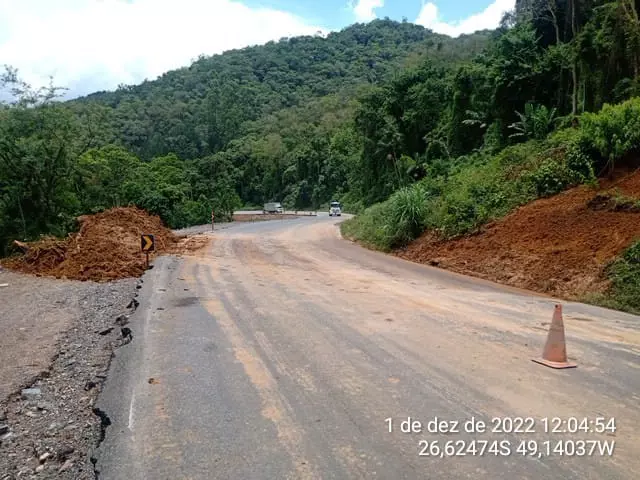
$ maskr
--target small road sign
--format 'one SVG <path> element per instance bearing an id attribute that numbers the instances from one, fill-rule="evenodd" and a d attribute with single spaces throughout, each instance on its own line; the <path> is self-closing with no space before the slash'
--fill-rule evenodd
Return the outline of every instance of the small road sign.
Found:
<path id="1" fill-rule="evenodd" d="M 141 237 L 141 248 L 144 253 L 153 252 L 155 249 L 155 242 L 154 235 L 148 234 L 142 234 Z"/>

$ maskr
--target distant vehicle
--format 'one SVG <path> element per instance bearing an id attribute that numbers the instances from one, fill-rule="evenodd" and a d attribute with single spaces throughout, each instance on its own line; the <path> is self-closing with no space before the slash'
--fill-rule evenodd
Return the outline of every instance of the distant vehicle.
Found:
<path id="1" fill-rule="evenodd" d="M 271 213 L 284 213 L 284 210 L 280 202 L 270 202 L 264 204 L 263 211 L 264 214 Z"/>
<path id="2" fill-rule="evenodd" d="M 330 204 L 329 212 L 329 216 L 341 216 L 341 206 L 340 202 L 336 201 L 331 201 Z"/>

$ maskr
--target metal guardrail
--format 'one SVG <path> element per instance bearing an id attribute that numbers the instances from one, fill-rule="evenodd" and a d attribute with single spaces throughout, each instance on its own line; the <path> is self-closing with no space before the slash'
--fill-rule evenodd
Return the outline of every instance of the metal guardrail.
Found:
<path id="1" fill-rule="evenodd" d="M 252 218 L 254 221 L 264 220 L 291 219 L 301 217 L 318 217 L 318 211 L 298 211 L 292 210 L 279 213 L 249 212 L 235 212 L 233 216 L 233 221 L 251 221 Z"/>
<path id="2" fill-rule="evenodd" d="M 317 212 L 313 212 L 301 211 L 303 212 L 298 211 L 294 211 L 293 214 L 290 210 L 289 212 L 283 212 L 284 215 L 288 215 L 305 216 L 317 216 Z"/>

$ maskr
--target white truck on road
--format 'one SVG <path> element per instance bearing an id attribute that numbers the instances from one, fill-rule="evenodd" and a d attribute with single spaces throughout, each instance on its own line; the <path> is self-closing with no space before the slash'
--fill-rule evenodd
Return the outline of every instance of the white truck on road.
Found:
<path id="1" fill-rule="evenodd" d="M 283 213 L 284 211 L 282 206 L 281 203 L 277 202 L 270 202 L 264 204 L 263 211 L 264 214 L 273 213 Z"/>
<path id="2" fill-rule="evenodd" d="M 336 201 L 331 201 L 330 203 L 329 212 L 329 216 L 341 216 L 341 206 L 340 202 Z"/>

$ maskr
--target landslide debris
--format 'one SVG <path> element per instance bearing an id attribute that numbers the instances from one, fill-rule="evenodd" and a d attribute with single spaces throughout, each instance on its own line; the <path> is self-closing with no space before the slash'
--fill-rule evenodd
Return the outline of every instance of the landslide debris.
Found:
<path id="1" fill-rule="evenodd" d="M 162 222 L 160 218 L 135 207 L 118 207 L 93 215 L 87 215 L 78 218 L 80 226 L 79 231 L 62 240 L 49 237 L 26 244 L 16 242 L 17 246 L 24 251 L 22 255 L 4 260 L 2 264 L 8 268 L 25 273 L 62 278 L 81 280 L 91 280 L 100 282 L 143 275 L 145 268 L 145 260 L 140 250 L 140 234 L 154 234 L 156 253 L 169 252 L 179 240 Z"/>
<path id="2" fill-rule="evenodd" d="M 585 186 L 572 189 L 550 198 L 540 199 L 518 209 L 507 216 L 486 226 L 476 234 L 452 240 L 443 240 L 432 232 L 428 232 L 404 249 L 395 252 L 399 256 L 412 261 L 430 264 L 462 273 L 499 282 L 505 284 L 567 298 L 579 298 L 588 293 L 605 291 L 609 285 L 604 274 L 605 267 L 635 241 L 640 239 L 640 210 L 626 206 L 640 199 L 640 171 L 636 171 L 611 184 L 604 183 L 600 190 Z"/>

